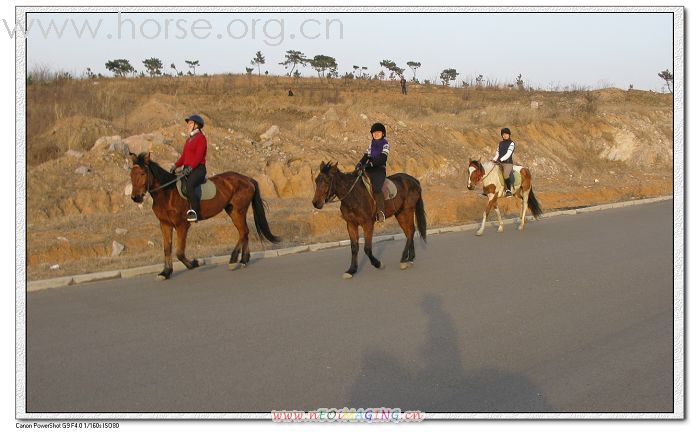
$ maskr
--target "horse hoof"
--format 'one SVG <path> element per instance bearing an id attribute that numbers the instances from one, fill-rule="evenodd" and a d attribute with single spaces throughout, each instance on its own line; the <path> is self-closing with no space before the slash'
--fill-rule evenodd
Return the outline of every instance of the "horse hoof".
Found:
<path id="1" fill-rule="evenodd" d="M 523 231 L 524 230 L 524 226 L 519 226 L 518 229 L 519 231 Z"/>
<path id="2" fill-rule="evenodd" d="M 229 262 L 228 267 L 230 270 L 235 270 L 241 268 L 241 263 L 230 263 Z"/>
<path id="3" fill-rule="evenodd" d="M 196 268 L 200 266 L 199 261 L 195 259 L 191 263 L 191 268 L 189 269 L 192 269 Z"/>
<path id="4" fill-rule="evenodd" d="M 500 233 L 504 232 L 504 230 L 503 226 L 499 226 L 499 227 L 497 231 L 499 233 Z"/>
<path id="5" fill-rule="evenodd" d="M 407 269 L 413 266 L 413 262 L 403 262 L 401 263 L 400 264 L 400 269 L 403 270 Z"/>
<path id="6" fill-rule="evenodd" d="M 168 279 L 169 278 L 164 275 L 159 274 L 158 276 L 157 274 L 156 280 L 163 281 Z"/>
<path id="7" fill-rule="evenodd" d="M 483 235 L 483 232 L 482 231 L 478 231 L 474 234 L 477 236 L 479 236 Z"/>
<path id="8" fill-rule="evenodd" d="M 380 269 L 384 269 L 386 267 L 384 263 L 382 263 L 384 262 L 380 263 L 379 267 L 376 268 Z"/>
<path id="9" fill-rule="evenodd" d="M 349 273 L 348 274 L 347 272 L 342 275 L 343 280 L 344 279 L 349 279 L 353 278 L 353 275 Z"/>

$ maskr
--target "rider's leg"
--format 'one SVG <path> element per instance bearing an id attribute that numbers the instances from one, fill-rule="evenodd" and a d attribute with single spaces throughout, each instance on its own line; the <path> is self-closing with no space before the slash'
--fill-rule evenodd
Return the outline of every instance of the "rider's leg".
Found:
<path id="1" fill-rule="evenodd" d="M 204 165 L 199 165 L 198 167 L 194 168 L 187 178 L 187 194 L 190 207 L 196 214 L 196 220 L 201 220 L 200 208 L 201 192 L 201 187 L 198 192 L 197 187 L 198 186 L 206 181 L 206 170 Z"/>

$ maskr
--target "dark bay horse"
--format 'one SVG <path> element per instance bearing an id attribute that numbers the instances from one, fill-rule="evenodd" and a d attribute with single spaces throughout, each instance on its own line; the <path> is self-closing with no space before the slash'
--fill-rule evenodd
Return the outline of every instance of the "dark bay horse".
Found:
<path id="1" fill-rule="evenodd" d="M 498 205 L 498 198 L 504 196 L 504 184 L 503 173 L 501 167 L 493 162 L 489 161 L 482 165 L 478 160 L 471 160 L 468 169 L 468 189 L 473 190 L 480 181 L 483 186 L 483 193 L 489 198 L 484 212 L 481 227 L 475 234 L 478 236 L 482 235 L 488 215 L 492 209 L 495 209 L 498 218 L 499 224 L 498 232 L 503 232 L 503 223 Z M 535 196 L 532 186 L 532 176 L 528 168 L 520 166 L 513 166 L 513 172 L 517 171 L 520 175 L 521 179 L 521 183 L 519 187 L 513 191 L 514 197 L 522 199 L 522 205 L 518 230 L 523 230 L 525 225 L 525 215 L 528 207 L 535 218 L 541 217 L 542 211 L 540 204 Z"/>
<path id="2" fill-rule="evenodd" d="M 186 212 L 189 207 L 188 201 L 181 197 L 175 185 L 177 177 L 164 169 L 150 158 L 150 153 L 130 154 L 133 164 L 130 175 L 132 184 L 131 198 L 137 203 L 141 203 L 145 194 L 149 192 L 153 200 L 153 211 L 160 222 L 163 239 L 165 262 L 164 270 L 158 276 L 160 280 L 168 279 L 172 273 L 172 240 L 173 228 L 177 233 L 176 256 L 189 270 L 198 267 L 199 263 L 196 259 L 188 260 L 185 255 L 186 239 L 191 223 L 186 220 Z M 281 240 L 271 233 L 265 214 L 264 204 L 259 191 L 258 183 L 252 178 L 233 172 L 226 172 L 208 178 L 216 185 L 216 195 L 211 199 L 201 201 L 201 220 L 207 219 L 215 216 L 223 210 L 230 216 L 239 233 L 239 239 L 231 255 L 229 268 L 245 267 L 250 258 L 249 244 L 249 230 L 246 219 L 248 208 L 252 205 L 256 230 L 259 236 L 277 244 Z"/>
<path id="3" fill-rule="evenodd" d="M 365 187 L 360 177 L 354 173 L 344 173 L 339 170 L 336 164 L 322 162 L 319 173 L 315 180 L 315 194 L 312 202 L 315 208 L 320 209 L 335 197 L 341 202 L 340 208 L 342 217 L 346 222 L 351 244 L 351 264 L 348 270 L 343 274 L 343 278 L 350 279 L 356 273 L 358 264 L 357 257 L 359 250 L 359 226 L 363 231 L 365 240 L 364 251 L 374 268 L 384 268 L 383 264 L 372 254 L 372 239 L 375 219 L 376 207 L 373 197 Z M 412 266 L 415 257 L 414 236 L 417 227 L 421 238 L 426 242 L 426 219 L 420 183 L 416 178 L 404 173 L 399 173 L 387 177 L 397 186 L 397 196 L 385 202 L 385 214 L 387 219 L 394 215 L 406 236 L 406 242 L 400 262 L 400 269 L 406 269 Z"/>

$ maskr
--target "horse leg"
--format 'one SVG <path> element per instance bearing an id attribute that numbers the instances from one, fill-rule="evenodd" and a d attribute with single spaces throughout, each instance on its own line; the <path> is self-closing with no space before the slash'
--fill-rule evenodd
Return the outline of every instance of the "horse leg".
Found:
<path id="1" fill-rule="evenodd" d="M 401 213 L 397 214 L 396 218 L 399 224 L 406 236 L 406 243 L 402 255 L 400 263 L 400 269 L 403 270 L 412 266 L 415 258 L 414 237 L 415 230 L 414 215 L 412 211 L 407 211 L 407 209 L 403 209 Z"/>
<path id="2" fill-rule="evenodd" d="M 239 239 L 231 255 L 229 265 L 229 269 L 233 270 L 241 267 L 245 267 L 249 261 L 250 255 L 248 244 L 249 240 L 249 229 L 247 225 L 246 216 L 247 208 L 246 206 L 245 210 L 235 209 L 229 213 L 233 223 L 237 229 L 239 234 Z M 241 253 L 241 259 L 238 263 L 238 257 Z"/>
<path id="3" fill-rule="evenodd" d="M 359 234 L 358 225 L 347 221 L 347 228 L 350 239 L 351 245 L 351 255 L 352 255 L 350 268 L 343 274 L 343 279 L 349 279 L 353 277 L 357 270 L 357 257 L 359 249 Z"/>
<path id="4" fill-rule="evenodd" d="M 499 207 L 496 204 L 495 206 L 495 210 L 498 218 L 499 226 L 497 230 L 497 232 L 501 233 L 504 231 L 503 222 L 500 211 Z"/>
<path id="5" fill-rule="evenodd" d="M 528 188 L 527 192 L 523 191 L 522 196 L 522 205 L 521 220 L 519 225 L 518 230 L 523 230 L 525 225 L 525 219 L 527 208 L 527 202 L 529 197 L 530 191 Z"/>
<path id="6" fill-rule="evenodd" d="M 477 236 L 481 236 L 484 231 L 485 225 L 488 215 L 493 207 L 494 207 L 497 199 L 496 193 L 489 193 L 488 196 L 489 200 L 485 209 L 483 215 L 481 227 L 479 229 L 476 233 Z"/>
<path id="7" fill-rule="evenodd" d="M 364 239 L 365 237 L 364 251 L 371 263 L 374 267 L 380 269 L 384 268 L 384 265 L 377 258 L 373 256 L 372 249 L 372 242 L 374 225 L 373 221 L 369 221 L 363 225 Z"/>
<path id="8" fill-rule="evenodd" d="M 157 278 L 161 280 L 169 279 L 173 271 L 172 258 L 172 236 L 173 226 L 167 223 L 161 222 L 161 228 L 163 240 L 164 258 L 164 268 L 161 273 L 158 274 Z"/>
<path id="9" fill-rule="evenodd" d="M 195 259 L 190 261 L 186 258 L 185 253 L 186 241 L 187 235 L 190 225 L 189 223 L 183 223 L 176 227 L 177 238 L 176 253 L 176 257 L 185 265 L 187 269 L 191 270 L 199 266 L 199 262 Z"/>

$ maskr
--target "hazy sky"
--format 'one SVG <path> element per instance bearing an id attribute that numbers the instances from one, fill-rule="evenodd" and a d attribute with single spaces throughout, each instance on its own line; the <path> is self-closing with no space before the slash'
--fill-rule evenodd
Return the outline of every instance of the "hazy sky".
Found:
<path id="1" fill-rule="evenodd" d="M 423 63 L 418 72 L 418 79 L 435 79 L 444 68 L 455 68 L 460 74 L 458 79 L 470 79 L 479 74 L 502 83 L 511 82 L 521 73 L 526 83 L 547 88 L 556 84 L 562 86 L 573 84 L 594 87 L 609 85 L 659 90 L 663 83 L 656 73 L 673 67 L 673 19 L 670 13 L 434 13 L 409 14 L 405 13 L 320 13 L 316 14 L 248 13 L 211 14 L 204 13 L 110 14 L 29 14 L 28 21 L 36 19 L 29 31 L 27 42 L 28 65 L 43 64 L 80 74 L 86 67 L 107 74 L 103 64 L 110 59 L 127 58 L 137 70 L 143 70 L 142 60 L 149 57 L 159 57 L 167 68 L 173 62 L 182 70 L 186 70 L 185 60 L 199 60 L 201 65 L 197 73 L 244 72 L 256 51 L 261 50 L 267 61 L 261 70 L 283 75 L 285 69 L 279 65 L 288 49 L 300 50 L 308 56 L 324 54 L 336 57 L 341 74 L 352 70 L 352 65 L 367 66 L 372 74 L 379 72 L 381 59 L 392 59 L 402 68 L 409 59 Z M 52 19 L 56 26 L 47 37 L 43 36 Z M 308 68 L 301 71 L 306 75 L 316 74 Z M 76 28 L 84 30 L 82 38 L 77 36 Z M 64 34 L 58 38 L 56 29 L 62 29 Z M 406 77 L 412 76 L 407 67 Z"/>

